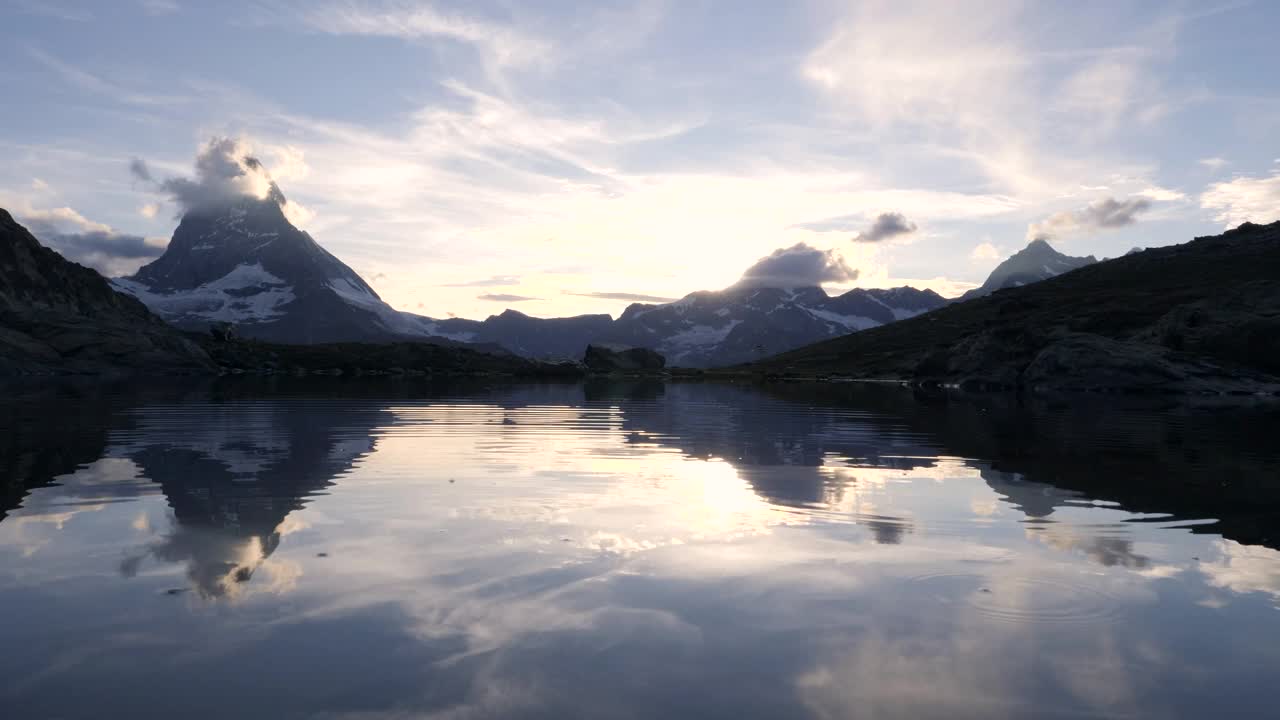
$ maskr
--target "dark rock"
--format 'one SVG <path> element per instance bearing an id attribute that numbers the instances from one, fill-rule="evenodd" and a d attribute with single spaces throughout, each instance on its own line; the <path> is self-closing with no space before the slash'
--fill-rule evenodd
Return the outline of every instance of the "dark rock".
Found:
<path id="1" fill-rule="evenodd" d="M 211 370 L 211 361 L 201 348 L 151 314 L 140 302 L 117 293 L 99 273 L 69 261 L 42 245 L 4 210 L 0 208 L 0 374 L 97 373 L 149 370 L 198 372 Z"/>
<path id="2" fill-rule="evenodd" d="M 584 365 L 591 370 L 600 372 L 640 370 L 659 370 L 664 368 L 666 363 L 665 358 L 655 351 L 647 348 L 627 347 L 608 345 L 589 345 L 584 356 Z"/>

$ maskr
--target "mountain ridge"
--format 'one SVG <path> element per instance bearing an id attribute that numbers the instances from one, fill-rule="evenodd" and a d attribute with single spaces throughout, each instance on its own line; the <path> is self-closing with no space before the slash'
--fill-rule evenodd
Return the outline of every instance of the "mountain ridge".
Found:
<path id="1" fill-rule="evenodd" d="M 588 345 L 601 342 L 647 347 L 666 355 L 674 366 L 704 367 L 741 362 L 918 314 L 946 303 L 937 293 L 907 288 L 885 290 L 856 288 L 833 298 L 818 286 L 782 289 L 740 283 L 721 291 L 698 291 L 670 304 L 631 304 L 617 319 L 603 313 L 557 318 L 537 318 L 509 309 L 480 321 L 460 318 L 437 319 L 392 309 L 357 273 L 292 224 L 283 213 L 284 196 L 276 187 L 266 199 L 242 198 L 227 205 L 190 211 L 183 216 L 165 252 L 132 276 L 112 281 L 117 289 L 142 301 L 154 312 L 183 330 L 205 331 L 215 324 L 230 323 L 243 338 L 288 344 L 356 342 L 375 343 L 430 340 L 467 344 L 484 350 L 499 347 L 526 358 L 538 360 L 580 360 Z"/>
<path id="2" fill-rule="evenodd" d="M 1092 264 L 1031 285 L 1000 290 L 991 295 L 953 304 L 923 316 L 788 352 L 739 369 L 793 375 L 824 375 L 1003 388 L 1026 387 L 1072 390 L 1117 389 L 1168 392 L 1270 392 L 1280 388 L 1280 282 L 1280 221 L 1264 226 L 1247 223 L 1220 235 L 1200 237 L 1184 244 L 1155 248 Z"/>

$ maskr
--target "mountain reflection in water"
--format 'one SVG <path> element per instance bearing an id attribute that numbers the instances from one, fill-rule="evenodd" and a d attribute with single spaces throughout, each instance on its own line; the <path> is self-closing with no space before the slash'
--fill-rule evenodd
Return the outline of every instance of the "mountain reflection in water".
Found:
<path id="1" fill-rule="evenodd" d="M 0 702 L 24 717 L 373 717 L 838 717 L 1186 717 L 1267 712 L 1269 683 L 1280 678 L 1280 484 L 1274 407 L 1156 401 L 1060 402 L 992 396 L 954 397 L 863 385 L 738 386 L 597 381 L 583 385 L 251 384 L 102 392 L 50 389 L 9 400 L 0 424 L 0 569 L 1 643 L 26 650 L 0 660 Z M 228 696 L 252 699 L 249 707 L 226 708 Z"/>

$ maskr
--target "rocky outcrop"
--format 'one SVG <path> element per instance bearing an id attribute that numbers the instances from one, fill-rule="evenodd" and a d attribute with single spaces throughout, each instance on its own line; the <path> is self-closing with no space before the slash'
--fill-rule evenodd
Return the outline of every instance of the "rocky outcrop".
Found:
<path id="1" fill-rule="evenodd" d="M 0 374 L 93 373 L 141 370 L 184 371 L 196 372 L 212 370 L 212 362 L 200 347 L 152 315 L 139 301 L 118 294 L 96 271 L 70 262 L 41 244 L 6 212 L 0 208 Z"/>
<path id="2" fill-rule="evenodd" d="M 666 363 L 665 358 L 655 351 L 647 348 L 627 347 L 612 345 L 588 345 L 583 362 L 589 370 L 600 372 L 653 370 L 662 370 Z"/>

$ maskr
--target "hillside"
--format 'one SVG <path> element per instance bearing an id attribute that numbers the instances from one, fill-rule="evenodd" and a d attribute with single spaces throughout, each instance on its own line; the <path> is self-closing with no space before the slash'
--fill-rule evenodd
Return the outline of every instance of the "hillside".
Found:
<path id="1" fill-rule="evenodd" d="M 857 378 L 949 382 L 976 386 L 1189 391 L 1206 390 L 1247 391 L 1280 377 L 1280 222 L 1262 226 L 1247 223 L 1234 230 L 1175 246 L 1151 249 L 1083 267 L 1028 286 L 1001 290 L 985 297 L 954 304 L 925 315 L 788 352 L 741 368 L 772 373 L 803 375 L 835 374 Z"/>
<path id="2" fill-rule="evenodd" d="M 6 210 L 0 209 L 0 374 L 60 371 L 97 373 L 127 368 L 173 371 L 210 371 L 213 364 L 200 348 L 151 314 L 140 302 L 116 292 L 97 272 L 66 260 L 56 252 L 41 245 L 24 227 L 16 222 Z"/>

